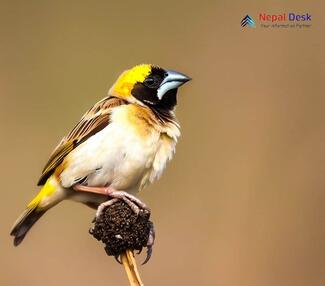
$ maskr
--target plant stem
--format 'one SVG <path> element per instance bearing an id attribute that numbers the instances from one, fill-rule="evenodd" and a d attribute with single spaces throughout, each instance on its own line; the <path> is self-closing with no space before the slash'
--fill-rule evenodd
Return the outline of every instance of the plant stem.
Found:
<path id="1" fill-rule="evenodd" d="M 122 254 L 121 255 L 121 260 L 123 265 L 125 269 L 131 286 L 142 286 L 144 285 L 141 280 L 137 267 L 135 258 L 132 250 L 127 250 Z"/>

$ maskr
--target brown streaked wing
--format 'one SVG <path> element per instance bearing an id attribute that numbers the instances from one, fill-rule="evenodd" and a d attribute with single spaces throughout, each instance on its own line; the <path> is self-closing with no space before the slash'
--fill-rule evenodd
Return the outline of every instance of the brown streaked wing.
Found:
<path id="1" fill-rule="evenodd" d="M 100 131 L 104 128 L 109 124 L 109 119 L 112 108 L 126 103 L 124 100 L 113 97 L 107 97 L 97 103 L 90 109 L 85 113 L 79 122 L 66 137 L 63 138 L 59 144 L 54 150 L 49 160 L 43 169 L 42 174 L 38 182 L 38 185 L 44 185 L 48 178 L 54 173 L 56 168 L 61 164 L 66 156 L 74 149 L 79 145 L 95 134 Z"/>

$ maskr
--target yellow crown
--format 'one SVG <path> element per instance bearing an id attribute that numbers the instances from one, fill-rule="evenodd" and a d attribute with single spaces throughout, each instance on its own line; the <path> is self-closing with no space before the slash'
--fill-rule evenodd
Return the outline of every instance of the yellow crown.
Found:
<path id="1" fill-rule="evenodd" d="M 111 95 L 124 98 L 131 96 L 131 91 L 136 83 L 139 82 L 143 82 L 148 75 L 150 74 L 152 67 L 150 64 L 141 64 L 123 72 L 119 77 L 115 83 L 110 90 L 109 93 Z"/>

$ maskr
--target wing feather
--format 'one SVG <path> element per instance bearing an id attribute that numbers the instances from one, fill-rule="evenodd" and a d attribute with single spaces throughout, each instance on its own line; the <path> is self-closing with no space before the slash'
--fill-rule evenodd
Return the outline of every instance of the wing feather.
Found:
<path id="1" fill-rule="evenodd" d="M 113 97 L 107 97 L 97 103 L 90 109 L 86 112 L 78 123 L 71 131 L 68 135 L 63 138 L 59 144 L 54 150 L 43 170 L 40 178 L 37 185 L 44 185 L 47 180 L 55 171 L 57 167 L 61 165 L 66 156 L 79 145 L 87 140 L 87 139 L 103 129 L 109 124 L 110 116 L 113 108 L 126 103 L 124 100 Z"/>

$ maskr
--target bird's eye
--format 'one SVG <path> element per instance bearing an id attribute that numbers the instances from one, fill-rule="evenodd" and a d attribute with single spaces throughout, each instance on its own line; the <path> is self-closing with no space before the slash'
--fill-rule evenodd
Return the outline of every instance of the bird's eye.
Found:
<path id="1" fill-rule="evenodd" d="M 150 78 L 148 78 L 143 82 L 148 85 L 152 85 L 154 82 L 154 78 L 148 77 Z"/>
<path id="2" fill-rule="evenodd" d="M 145 86 L 149 87 L 150 88 L 158 88 L 160 83 L 160 79 L 158 77 L 154 77 L 150 76 L 151 77 L 146 78 L 144 82 Z"/>

